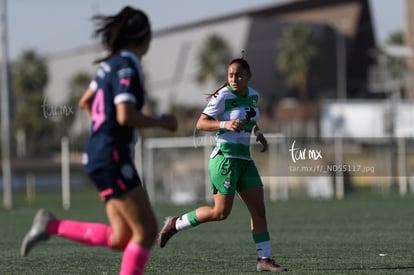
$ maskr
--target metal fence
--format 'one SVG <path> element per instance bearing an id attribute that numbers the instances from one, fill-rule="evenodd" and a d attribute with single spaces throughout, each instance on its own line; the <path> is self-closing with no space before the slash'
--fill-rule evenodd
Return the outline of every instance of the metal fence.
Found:
<path id="1" fill-rule="evenodd" d="M 361 191 L 380 194 L 397 193 L 404 195 L 414 191 L 414 140 L 405 138 L 350 139 L 342 138 L 309 138 L 287 137 L 281 134 L 265 134 L 269 144 L 267 152 L 261 152 L 261 145 L 251 138 L 251 154 L 261 175 L 266 191 L 266 196 L 271 200 L 285 200 L 293 198 L 341 199 L 349 194 Z M 156 203 L 186 203 L 211 201 L 211 185 L 207 170 L 209 157 L 214 145 L 214 135 L 195 135 L 191 137 L 169 138 L 148 138 L 141 141 L 136 145 L 135 163 L 152 201 Z M 94 188 L 78 161 L 73 161 L 74 155 L 79 160 L 83 146 L 72 145 L 62 142 L 63 154 L 55 159 L 59 163 L 53 168 L 38 170 L 28 169 L 13 174 L 13 192 L 25 192 L 29 201 L 35 199 L 36 192 L 53 191 L 62 191 L 62 204 L 64 208 L 70 208 L 70 192 L 84 188 Z M 2 191 L 2 184 L 0 179 L 0 191 Z"/>
<path id="2" fill-rule="evenodd" d="M 334 198 L 341 199 L 349 193 L 364 189 L 377 193 L 399 192 L 402 196 L 414 188 L 414 167 L 412 159 L 414 155 L 414 142 L 410 139 L 399 138 L 371 139 L 354 139 L 334 138 L 330 139 L 312 138 L 298 138 L 286 137 L 280 134 L 267 134 L 269 147 L 267 152 L 260 152 L 261 145 L 251 140 L 251 152 L 263 180 L 268 195 L 271 200 L 285 200 L 293 197 L 322 198 Z M 153 138 L 147 139 L 137 147 L 137 163 L 152 201 L 162 203 L 166 202 L 181 203 L 211 200 L 210 189 L 210 182 L 207 171 L 207 165 L 214 141 L 212 136 L 200 136 L 181 138 Z"/>

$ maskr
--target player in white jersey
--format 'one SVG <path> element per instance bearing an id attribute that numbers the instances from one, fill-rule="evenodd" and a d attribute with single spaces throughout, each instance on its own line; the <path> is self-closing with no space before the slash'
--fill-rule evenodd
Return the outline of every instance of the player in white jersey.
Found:
<path id="1" fill-rule="evenodd" d="M 257 141 L 263 145 L 262 152 L 267 150 L 267 141 L 257 125 L 259 114 L 258 104 L 259 94 L 253 89 L 247 86 L 252 76 L 248 62 L 242 58 L 238 58 L 231 61 L 228 67 L 228 77 L 225 85 L 209 96 L 209 102 L 197 122 L 197 129 L 204 131 L 216 131 L 216 146 L 211 154 L 208 169 L 211 181 L 214 202 L 214 206 L 202 206 L 181 216 L 165 218 L 164 225 L 159 234 L 158 241 L 160 247 L 164 247 L 170 238 L 178 232 L 211 221 L 220 221 L 226 219 L 230 214 L 236 192 L 246 205 L 251 215 L 251 231 L 258 255 L 257 262 L 257 271 L 263 271 L 282 272 L 288 270 L 277 264 L 271 256 L 271 247 L 265 212 L 264 195 L 263 185 L 259 174 L 254 162 L 250 156 L 250 137 L 252 133 L 257 137 Z"/>

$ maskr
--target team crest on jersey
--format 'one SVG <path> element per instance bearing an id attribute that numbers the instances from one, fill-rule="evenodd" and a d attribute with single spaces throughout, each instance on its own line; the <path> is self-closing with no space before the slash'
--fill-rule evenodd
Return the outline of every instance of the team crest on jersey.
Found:
<path id="1" fill-rule="evenodd" d="M 227 190 L 228 189 L 231 187 L 231 182 L 230 178 L 226 178 L 224 182 L 224 186 Z"/>

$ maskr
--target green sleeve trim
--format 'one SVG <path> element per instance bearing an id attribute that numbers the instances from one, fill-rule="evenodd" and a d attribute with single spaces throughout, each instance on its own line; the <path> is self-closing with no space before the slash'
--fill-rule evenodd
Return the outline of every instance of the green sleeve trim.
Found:
<path id="1" fill-rule="evenodd" d="M 254 234 L 253 235 L 253 239 L 255 243 L 259 243 L 263 242 L 268 241 L 270 240 L 270 236 L 268 232 L 264 232 L 266 233 Z"/>

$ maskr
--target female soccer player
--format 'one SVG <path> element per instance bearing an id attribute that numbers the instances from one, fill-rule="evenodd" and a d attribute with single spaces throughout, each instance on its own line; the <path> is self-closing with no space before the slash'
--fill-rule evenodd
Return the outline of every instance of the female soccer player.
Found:
<path id="1" fill-rule="evenodd" d="M 117 14 L 110 16 L 97 15 L 93 19 L 97 22 L 96 36 L 100 36 L 103 46 L 108 50 L 108 56 L 100 60 L 97 76 L 85 93 L 79 104 L 87 109 L 91 116 L 91 133 L 86 147 L 85 160 L 85 170 L 96 185 L 102 199 L 106 204 L 106 212 L 110 225 L 57 219 L 49 212 L 44 209 L 39 210 L 35 217 L 31 228 L 24 238 L 21 248 L 21 256 L 26 256 L 35 245 L 55 235 L 88 245 L 105 247 L 124 251 L 119 275 L 143 274 L 157 233 L 157 222 L 148 198 L 136 170 L 132 156 L 133 149 L 137 136 L 137 128 L 158 127 L 173 131 L 177 130 L 177 121 L 173 115 L 164 115 L 159 118 L 146 115 L 141 112 L 145 95 L 140 58 L 148 51 L 151 39 L 151 31 L 149 19 L 144 12 L 130 7 L 126 7 Z"/>
<path id="2" fill-rule="evenodd" d="M 170 238 L 178 232 L 211 221 L 220 221 L 226 219 L 230 214 L 236 192 L 241 199 L 247 206 L 251 216 L 251 228 L 258 255 L 257 266 L 257 271 L 267 271 L 280 272 L 288 270 L 276 263 L 271 257 L 270 239 L 265 214 L 263 185 L 257 169 L 254 162 L 251 158 L 249 148 L 251 132 L 255 135 L 257 139 L 263 146 L 262 153 L 267 149 L 267 141 L 257 125 L 259 115 L 258 104 L 259 94 L 247 85 L 252 76 L 248 62 L 242 57 L 231 61 L 228 67 L 228 77 L 225 85 L 209 96 L 209 101 L 207 106 L 203 111 L 196 125 L 197 129 L 205 131 L 216 131 L 216 146 L 211 154 L 208 169 L 212 185 L 212 192 L 215 206 L 202 206 L 179 217 L 166 217 L 163 227 L 158 236 L 159 247 L 164 247 Z"/>

